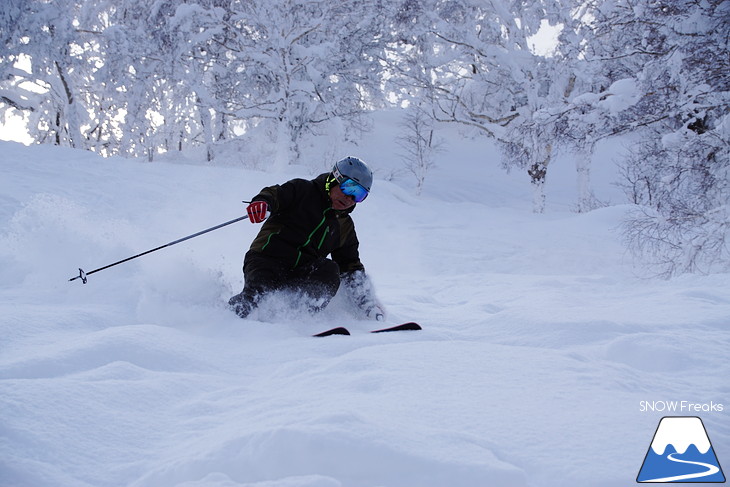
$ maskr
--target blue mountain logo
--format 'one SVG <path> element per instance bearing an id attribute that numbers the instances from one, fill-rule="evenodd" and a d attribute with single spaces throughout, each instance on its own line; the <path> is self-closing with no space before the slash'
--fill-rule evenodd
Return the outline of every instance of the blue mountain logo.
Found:
<path id="1" fill-rule="evenodd" d="M 724 483 L 726 480 L 701 419 L 697 417 L 664 417 L 660 421 L 639 473 L 636 480 L 639 483 L 691 482 L 696 483 Z"/>

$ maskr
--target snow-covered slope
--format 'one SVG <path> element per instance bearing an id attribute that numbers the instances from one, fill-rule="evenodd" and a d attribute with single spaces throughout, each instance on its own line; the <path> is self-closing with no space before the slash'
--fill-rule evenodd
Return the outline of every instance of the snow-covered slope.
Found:
<path id="1" fill-rule="evenodd" d="M 354 212 L 364 260 L 393 323 L 414 320 L 425 326 L 422 332 L 376 335 L 363 333 L 375 324 L 356 320 L 340 297 L 320 316 L 310 317 L 276 299 L 250 320 L 241 320 L 224 307 L 227 298 L 242 287 L 241 260 L 258 227 L 245 221 L 90 276 L 88 284 L 67 281 L 82 267 L 88 271 L 240 216 L 246 200 L 262 187 L 296 176 L 312 176 L 300 167 L 285 175 L 236 168 L 98 158 L 88 153 L 49 147 L 0 143 L 0 485 L 16 487 L 150 487 L 565 486 L 631 486 L 664 411 L 642 411 L 641 401 L 684 400 L 725 404 L 725 411 L 700 412 L 721 464 L 730 464 L 729 393 L 730 275 L 685 276 L 669 282 L 636 279 L 616 231 L 625 208 L 617 205 L 585 214 L 571 213 L 568 185 L 550 188 L 553 203 L 546 215 L 531 214 L 529 188 L 523 176 L 477 165 L 485 157 L 469 157 L 469 147 L 452 147 L 452 160 L 433 171 L 420 198 L 401 185 L 378 178 L 372 195 Z M 314 339 L 308 335 L 336 325 L 348 325 L 354 336 Z M 377 160 L 375 173 L 386 174 L 388 160 Z M 378 159 L 371 149 L 361 154 L 366 160 Z"/>

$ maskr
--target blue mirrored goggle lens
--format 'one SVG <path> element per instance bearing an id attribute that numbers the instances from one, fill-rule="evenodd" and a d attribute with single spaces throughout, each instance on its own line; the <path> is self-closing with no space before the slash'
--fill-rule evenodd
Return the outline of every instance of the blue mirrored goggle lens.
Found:
<path id="1" fill-rule="evenodd" d="M 340 184 L 340 188 L 344 195 L 353 197 L 354 201 L 358 203 L 362 202 L 368 195 L 368 191 L 361 185 L 355 181 L 351 179 L 347 179 Z"/>

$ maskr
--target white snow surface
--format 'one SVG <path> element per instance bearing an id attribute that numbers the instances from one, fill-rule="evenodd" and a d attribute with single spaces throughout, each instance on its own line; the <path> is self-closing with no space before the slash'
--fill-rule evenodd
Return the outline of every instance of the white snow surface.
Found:
<path id="1" fill-rule="evenodd" d="M 389 313 L 388 324 L 417 320 L 424 331 L 372 335 L 365 332 L 380 325 L 357 318 L 340 295 L 318 316 L 307 315 L 280 295 L 246 321 L 226 309 L 227 299 L 242 288 L 242 258 L 259 227 L 243 221 L 89 276 L 88 284 L 70 280 L 81 266 L 86 272 L 240 216 L 246 200 L 267 185 L 316 174 L 298 166 L 285 173 L 268 173 L 229 166 L 107 159 L 68 149 L 0 142 L 0 485 L 7 487 L 327 487 L 632 486 L 660 419 L 668 412 L 642 411 L 641 400 L 724 404 L 724 410 L 700 413 L 722 465 L 730 465 L 730 331 L 730 275 L 688 275 L 669 281 L 638 278 L 621 243 L 618 227 L 627 207 L 616 204 L 585 214 L 574 213 L 570 164 L 551 169 L 547 214 L 531 214 L 531 192 L 525 174 L 502 172 L 485 142 L 453 145 L 430 174 L 419 198 L 406 180 L 385 180 L 398 159 L 374 139 L 353 153 L 369 161 L 377 173 L 372 195 L 354 211 L 362 258 Z M 607 165 L 593 171 L 597 194 L 615 194 Z M 352 330 L 350 337 L 311 338 L 310 334 L 343 324 Z"/>

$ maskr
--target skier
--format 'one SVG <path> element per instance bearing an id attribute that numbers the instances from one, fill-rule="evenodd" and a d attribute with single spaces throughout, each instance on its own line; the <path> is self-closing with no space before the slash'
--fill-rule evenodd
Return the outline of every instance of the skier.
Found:
<path id="1" fill-rule="evenodd" d="M 242 292 L 229 299 L 231 309 L 242 318 L 246 318 L 266 294 L 279 290 L 293 290 L 304 297 L 311 312 L 317 312 L 325 308 L 342 284 L 354 303 L 364 316 L 377 320 L 385 320 L 385 309 L 377 300 L 370 280 L 359 258 L 359 244 L 350 212 L 367 197 L 372 185 L 372 172 L 364 162 L 354 157 L 347 157 L 335 163 L 331 172 L 322 174 L 312 180 L 294 179 L 282 184 L 263 188 L 246 208 L 251 223 L 265 222 L 245 256 L 243 269 L 245 285 Z"/>

